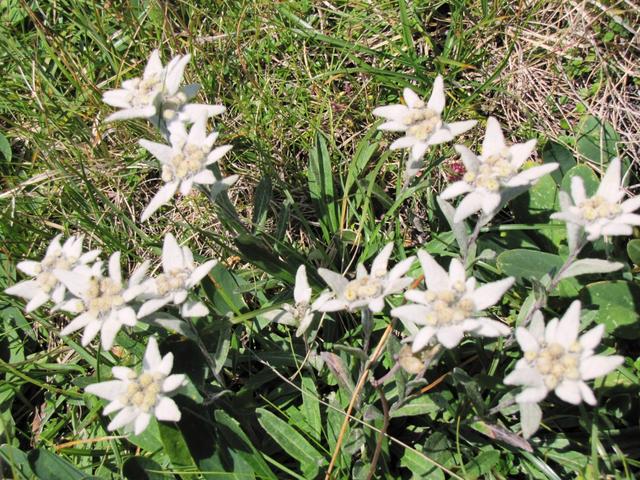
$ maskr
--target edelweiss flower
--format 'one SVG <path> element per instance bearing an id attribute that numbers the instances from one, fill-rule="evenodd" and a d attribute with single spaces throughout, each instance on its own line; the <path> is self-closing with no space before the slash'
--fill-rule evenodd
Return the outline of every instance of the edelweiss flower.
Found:
<path id="1" fill-rule="evenodd" d="M 457 207 L 453 222 L 459 222 L 482 209 L 484 215 L 493 216 L 501 205 L 507 194 L 532 185 L 542 176 L 558 168 L 558 163 L 551 163 L 530 168 L 520 172 L 522 165 L 531 154 L 536 144 L 536 140 L 531 140 L 525 143 L 507 146 L 502 131 L 496 118 L 490 117 L 487 122 L 487 126 L 482 148 L 482 155 L 478 157 L 466 147 L 461 145 L 455 146 L 467 170 L 462 180 L 455 182 L 445 189 L 440 196 L 444 201 L 463 194 L 467 194 Z"/>
<path id="2" fill-rule="evenodd" d="M 180 122 L 192 122 L 198 117 L 202 115 L 209 117 L 220 114 L 225 111 L 225 107 L 221 105 L 187 104 L 187 102 L 197 94 L 199 86 L 194 84 L 180 87 L 186 65 L 190 59 L 190 55 L 175 56 L 166 67 L 162 66 L 158 50 L 153 50 L 142 77 L 123 81 L 122 88 L 108 91 L 103 94 L 104 103 L 123 109 L 107 117 L 105 121 L 111 121 L 135 118 L 148 118 L 155 126 L 160 126 L 160 120 L 170 123 L 176 120 Z"/>
<path id="3" fill-rule="evenodd" d="M 112 374 L 117 380 L 106 381 L 92 384 L 86 387 L 85 391 L 110 401 L 103 411 L 103 415 L 107 415 L 113 412 L 120 411 L 107 426 L 109 432 L 123 427 L 137 435 L 145 430 L 154 415 L 158 420 L 178 422 L 182 416 L 176 404 L 169 396 L 175 394 L 177 389 L 186 384 L 185 374 L 170 374 L 173 366 L 173 354 L 169 353 L 162 357 L 160 353 L 156 339 L 152 336 L 149 340 L 144 356 L 142 371 L 138 374 L 130 368 L 124 367 L 112 367 Z"/>
<path id="4" fill-rule="evenodd" d="M 621 182 L 621 164 L 619 158 L 613 158 L 595 194 L 591 197 L 587 197 L 582 177 L 576 176 L 572 177 L 571 190 L 572 203 L 565 192 L 561 192 L 564 198 L 564 204 L 563 211 L 552 214 L 551 218 L 565 221 L 583 227 L 587 234 L 587 239 L 592 242 L 602 236 L 623 235 L 631 235 L 633 226 L 640 225 L 640 215 L 632 213 L 640 207 L 640 196 L 632 197 L 621 203 L 625 195 Z"/>
<path id="5" fill-rule="evenodd" d="M 419 162 L 430 145 L 435 145 L 453 140 L 454 137 L 463 133 L 472 128 L 477 123 L 475 120 L 449 123 L 445 123 L 441 117 L 445 104 L 444 84 L 442 76 L 438 75 L 434 83 L 432 93 L 426 105 L 410 88 L 404 88 L 403 95 L 406 105 L 399 104 L 379 107 L 373 110 L 373 114 L 384 118 L 388 120 L 377 128 L 382 130 L 406 132 L 405 136 L 398 139 L 391 144 L 390 149 L 411 148 L 411 159 L 413 163 Z M 408 177 L 414 176 L 420 165 L 410 165 Z"/>
<path id="6" fill-rule="evenodd" d="M 181 316 L 186 317 L 201 317 L 208 313 L 207 307 L 199 301 L 187 301 L 188 291 L 199 283 L 218 262 L 212 259 L 197 267 L 194 262 L 192 253 L 188 247 L 180 247 L 173 235 L 169 233 L 164 238 L 162 257 L 162 263 L 163 273 L 154 278 L 149 279 L 144 283 L 145 295 L 153 297 L 142 305 L 138 312 L 138 318 L 144 317 L 171 303 L 175 305 L 181 305 Z"/>
<path id="7" fill-rule="evenodd" d="M 182 195 L 187 195 L 191 190 L 194 184 L 213 185 L 212 196 L 229 187 L 238 179 L 238 174 L 218 180 L 208 166 L 216 162 L 233 147 L 229 145 L 220 146 L 212 150 L 214 143 L 217 138 L 217 133 L 206 134 L 206 117 L 201 116 L 195 122 L 188 133 L 183 123 L 174 123 L 171 128 L 170 146 L 142 139 L 138 143 L 162 163 L 162 180 L 166 183 L 156 194 L 141 215 L 141 221 L 145 221 L 159 208 L 168 202 L 179 188 Z"/>
<path id="8" fill-rule="evenodd" d="M 393 243 L 388 243 L 376 257 L 371 265 L 371 273 L 369 274 L 363 264 L 358 264 L 356 278 L 350 281 L 343 276 L 327 269 L 321 268 L 317 271 L 333 291 L 322 294 L 313 304 L 312 309 L 317 311 L 324 312 L 338 311 L 343 309 L 354 310 L 359 308 L 366 307 L 372 312 L 380 312 L 384 306 L 384 298 L 389 295 L 396 294 L 408 286 L 413 280 L 404 276 L 408 271 L 415 257 L 410 257 L 400 262 L 388 272 L 387 266 L 393 247 Z"/>
<path id="9" fill-rule="evenodd" d="M 77 330 L 84 328 L 81 344 L 85 347 L 100 331 L 102 348 L 108 350 L 112 347 L 116 334 L 123 325 L 132 326 L 136 324 L 137 318 L 134 310 L 128 303 L 135 299 L 142 291 L 141 284 L 150 263 L 145 262 L 135 270 L 127 282 L 123 282 L 120 265 L 120 252 L 115 252 L 109 259 L 108 270 L 109 276 L 104 276 L 102 272 L 102 262 L 96 262 L 91 269 L 71 271 L 61 270 L 54 270 L 55 275 L 76 298 L 62 303 L 56 308 L 79 315 L 61 331 L 59 335 L 67 335 Z"/>
<path id="10" fill-rule="evenodd" d="M 71 236 L 61 245 L 60 240 L 63 235 L 58 235 L 53 239 L 48 247 L 44 258 L 40 261 L 25 260 L 18 263 L 17 268 L 33 279 L 19 282 L 5 290 L 7 294 L 18 296 L 28 300 L 25 311 L 28 313 L 38 308 L 50 300 L 57 304 L 61 303 L 64 299 L 66 288 L 56 277 L 53 273 L 55 270 L 66 271 L 71 271 L 81 268 L 89 269 L 88 264 L 94 261 L 100 254 L 100 250 L 93 250 L 82 254 L 83 236 Z"/>
<path id="11" fill-rule="evenodd" d="M 604 325 L 599 325 L 578 338 L 581 306 L 580 301 L 574 301 L 561 319 L 554 318 L 545 327 L 542 315 L 535 317 L 529 328 L 517 327 L 516 338 L 524 354 L 524 358 L 517 361 L 515 370 L 504 379 L 506 385 L 524 385 L 524 390 L 515 397 L 518 403 L 537 403 L 544 399 L 552 389 L 560 399 L 572 404 L 579 404 L 582 400 L 591 405 L 596 405 L 596 399 L 585 381 L 607 374 L 620 365 L 625 359 L 621 356 L 610 356 L 594 355 L 594 350 L 599 343 L 604 332 Z"/>
<path id="12" fill-rule="evenodd" d="M 467 279 L 464 267 L 458 259 L 451 259 L 448 274 L 426 251 L 419 251 L 418 255 L 424 274 L 427 290 L 410 290 L 405 293 L 405 298 L 416 303 L 401 306 L 393 309 L 390 314 L 399 318 L 411 333 L 412 351 L 417 352 L 421 350 L 435 337 L 439 343 L 448 348 L 453 348 L 458 345 L 466 332 L 481 336 L 492 337 L 509 334 L 510 328 L 500 322 L 478 315 L 483 310 L 496 304 L 507 290 L 513 285 L 515 279 L 510 277 L 476 288 L 476 279 L 472 277 Z M 416 326 L 421 324 L 422 328 Z"/>
<path id="13" fill-rule="evenodd" d="M 304 265 L 300 265 L 297 271 L 294 290 L 294 305 L 286 304 L 282 305 L 282 308 L 268 312 L 264 315 L 271 320 L 286 325 L 297 326 L 296 336 L 301 336 L 309 327 L 313 319 L 313 312 L 310 306 L 312 291 L 307 280 L 306 269 Z"/>

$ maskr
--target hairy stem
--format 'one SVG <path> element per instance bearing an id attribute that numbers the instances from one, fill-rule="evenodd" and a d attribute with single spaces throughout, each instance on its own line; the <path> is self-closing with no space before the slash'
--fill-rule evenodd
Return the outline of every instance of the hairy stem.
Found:
<path id="1" fill-rule="evenodd" d="M 382 449 L 382 443 L 383 441 L 390 422 L 389 409 L 389 405 L 382 388 L 378 385 L 374 385 L 380 397 L 383 411 L 383 425 L 378 437 L 371 463 L 371 467 L 365 480 L 371 480 L 375 473 Z"/>

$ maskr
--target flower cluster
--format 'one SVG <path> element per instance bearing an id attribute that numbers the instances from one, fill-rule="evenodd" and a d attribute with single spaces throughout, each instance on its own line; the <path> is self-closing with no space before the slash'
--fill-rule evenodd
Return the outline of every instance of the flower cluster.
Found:
<path id="1" fill-rule="evenodd" d="M 460 245 L 460 259 L 452 258 L 447 272 L 424 248 L 417 252 L 426 289 L 410 288 L 421 282 L 408 275 L 416 257 L 409 256 L 389 268 L 394 242 L 387 243 L 374 258 L 369 271 L 361 262 L 352 277 L 322 267 L 316 271 L 329 287 L 314 297 L 304 264 L 297 269 L 292 301 L 267 312 L 264 317 L 281 324 L 295 326 L 298 338 L 311 330 L 317 314 L 362 311 L 366 351 L 373 324 L 371 316 L 384 311 L 387 303 L 403 297 L 406 304 L 393 304 L 388 313 L 401 321 L 406 330 L 397 363 L 409 373 L 419 374 L 442 348 L 455 349 L 466 336 L 497 337 L 509 335 L 512 329 L 504 322 L 490 317 L 486 310 L 498 304 L 516 280 L 510 277 L 479 285 L 473 274 L 476 240 L 481 228 L 509 201 L 559 166 L 553 163 L 521 169 L 535 148 L 536 140 L 508 145 L 497 120 L 489 117 L 480 157 L 463 145 L 455 145 L 465 167 L 462 178 L 445 188 L 439 197 L 451 212 L 445 212 Z M 122 326 L 135 327 L 139 320 L 153 322 L 170 304 L 182 319 L 208 315 L 209 309 L 191 293 L 218 262 L 213 259 L 197 265 L 190 250 L 169 233 L 164 236 L 161 261 L 162 273 L 148 277 L 150 261 L 143 262 L 126 279 L 121 272 L 121 252 L 114 252 L 105 263 L 99 259 L 100 250 L 82 251 L 83 236 L 72 236 L 62 243 L 60 234 L 52 240 L 42 261 L 22 260 L 16 267 L 29 277 L 5 290 L 27 300 L 27 313 L 52 301 L 52 311 L 60 310 L 76 315 L 59 333 L 64 336 L 83 329 L 81 344 L 87 346 L 99 333 L 102 348 L 111 349 Z M 188 195 L 195 185 L 206 186 L 211 197 L 231 186 L 239 177 L 221 178 L 215 165 L 232 147 L 228 145 L 215 146 L 219 134 L 207 131 L 209 118 L 224 112 L 224 106 L 189 103 L 197 95 L 198 85 L 180 86 L 190 55 L 176 56 L 164 67 L 157 50 L 152 53 L 142 76 L 123 82 L 122 88 L 105 92 L 104 102 L 121 109 L 106 119 L 110 121 L 144 117 L 160 129 L 168 144 L 141 139 L 138 143 L 160 162 L 163 185 L 140 215 L 144 222 L 178 193 Z M 594 354 L 605 330 L 602 324 L 579 336 L 581 304 L 574 301 L 561 319 L 545 323 L 537 303 L 530 322 L 515 329 L 515 337 L 525 355 L 503 382 L 526 387 L 515 399 L 519 404 L 538 404 L 552 391 L 561 399 L 573 404 L 597 402 L 585 381 L 610 372 L 622 363 L 622 357 Z M 140 435 L 153 419 L 179 422 L 181 413 L 171 396 L 187 383 L 184 374 L 172 374 L 173 354 L 161 355 L 155 337 L 149 337 L 140 372 L 120 366 L 112 367 L 113 380 L 88 385 L 86 391 L 109 401 L 103 414 L 117 413 L 106 428 L 112 431 L 123 427 Z M 588 198 L 581 178 L 572 178 L 571 195 L 561 193 L 562 211 L 551 216 L 566 222 L 571 245 L 577 245 L 576 238 L 585 235 L 588 242 L 603 236 L 632 234 L 632 227 L 640 224 L 639 197 L 623 201 L 620 160 L 613 159 L 595 195 Z M 475 126 L 475 120 L 448 123 L 443 120 L 445 98 L 443 78 L 438 75 L 427 103 L 407 87 L 403 91 L 404 104 L 378 107 L 372 113 L 385 119 L 378 129 L 405 133 L 390 148 L 411 148 L 410 162 L 405 171 L 405 182 L 416 176 L 428 147 L 450 141 Z M 564 267 L 547 284 L 554 285 L 566 276 L 617 270 L 621 264 L 583 258 L 579 268 L 570 269 L 580 250 L 574 247 Z M 472 237 L 467 236 L 465 219 L 481 212 Z M 445 201 L 465 195 L 455 209 Z"/>

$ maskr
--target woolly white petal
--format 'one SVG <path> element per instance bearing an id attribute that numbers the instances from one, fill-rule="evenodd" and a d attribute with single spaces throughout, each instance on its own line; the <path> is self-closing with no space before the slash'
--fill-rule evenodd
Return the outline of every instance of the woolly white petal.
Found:
<path id="1" fill-rule="evenodd" d="M 95 320 L 94 316 L 87 313 L 83 313 L 77 317 L 67 325 L 60 331 L 60 335 L 63 336 L 67 335 L 73 332 L 83 328 L 91 322 Z"/>
<path id="2" fill-rule="evenodd" d="M 408 127 L 404 124 L 397 121 L 390 121 L 382 123 L 378 126 L 378 130 L 387 131 L 398 132 L 402 132 L 406 131 Z"/>
<path id="3" fill-rule="evenodd" d="M 368 307 L 371 312 L 376 313 L 381 312 L 384 307 L 384 297 L 380 296 L 369 301 L 368 303 Z"/>
<path id="4" fill-rule="evenodd" d="M 622 211 L 625 213 L 630 213 L 636 211 L 639 207 L 640 209 L 640 195 L 636 196 L 628 199 L 621 204 Z"/>
<path id="5" fill-rule="evenodd" d="M 541 401 L 546 397 L 548 392 L 547 388 L 543 386 L 537 387 L 532 387 L 524 389 L 521 393 L 516 396 L 516 402 L 521 403 L 537 403 Z"/>
<path id="6" fill-rule="evenodd" d="M 409 110 L 405 105 L 396 104 L 392 105 L 378 107 L 373 110 L 373 115 L 394 121 L 401 121 L 409 112 Z"/>
<path id="7" fill-rule="evenodd" d="M 610 164 L 601 180 L 600 184 L 597 190 L 597 195 L 599 195 L 610 201 L 616 199 L 617 199 L 620 188 L 621 180 L 621 163 L 618 157 L 611 160 Z"/>
<path id="8" fill-rule="evenodd" d="M 176 181 L 167 183 L 161 187 L 141 214 L 141 221 L 143 222 L 150 218 L 158 209 L 169 202 L 174 195 L 180 182 Z"/>
<path id="9" fill-rule="evenodd" d="M 110 380 L 112 381 L 107 381 L 88 385 L 85 389 L 85 393 L 86 392 L 111 401 L 115 400 L 122 392 L 124 383 L 120 380 Z"/>
<path id="10" fill-rule="evenodd" d="M 580 318 L 581 302 L 576 300 L 572 303 L 558 323 L 555 335 L 555 340 L 560 344 L 566 348 L 570 347 L 578 338 L 578 334 L 580 322 Z"/>
<path id="11" fill-rule="evenodd" d="M 16 296 L 27 299 L 31 299 L 41 291 L 38 282 L 34 280 L 27 280 L 18 283 L 4 290 L 7 294 Z"/>
<path id="12" fill-rule="evenodd" d="M 147 301 L 142 305 L 137 313 L 137 318 L 142 318 L 158 310 L 163 307 L 171 301 L 171 297 L 164 297 L 151 299 Z"/>
<path id="13" fill-rule="evenodd" d="M 82 346 L 86 346 L 94 339 L 101 329 L 102 325 L 101 321 L 94 320 L 96 321 L 90 321 L 85 327 L 81 341 Z"/>
<path id="14" fill-rule="evenodd" d="M 15 267 L 27 275 L 32 276 L 37 275 L 40 271 L 40 262 L 28 260 L 26 260 L 18 263 Z"/>
<path id="15" fill-rule="evenodd" d="M 113 107 L 126 109 L 131 107 L 132 93 L 125 89 L 113 89 L 115 90 L 110 90 L 103 93 L 102 100 L 105 103 Z"/>
<path id="16" fill-rule="evenodd" d="M 633 229 L 630 225 L 615 223 L 610 223 L 602 227 L 600 234 L 606 236 L 620 236 L 618 235 L 628 236 L 633 233 Z"/>
<path id="17" fill-rule="evenodd" d="M 183 374 L 173 374 L 164 379 L 162 386 L 162 392 L 168 393 L 173 391 L 181 387 L 186 381 L 186 376 Z"/>
<path id="18" fill-rule="evenodd" d="M 101 345 L 104 350 L 110 350 L 113 344 L 115 337 L 121 326 L 120 322 L 115 319 L 111 319 L 104 322 L 101 329 Z"/>
<path id="19" fill-rule="evenodd" d="M 294 299 L 296 303 L 309 303 L 311 298 L 312 292 L 307 279 L 306 270 L 305 265 L 300 265 L 297 270 L 295 280 L 294 293 Z"/>
<path id="20" fill-rule="evenodd" d="M 566 402 L 576 405 L 580 403 L 582 398 L 579 387 L 578 382 L 569 380 L 564 380 L 555 388 L 555 394 L 561 399 Z"/>
<path id="21" fill-rule="evenodd" d="M 210 170 L 206 169 L 197 173 L 193 178 L 193 182 L 199 184 L 213 184 L 217 181 L 213 173 Z"/>
<path id="22" fill-rule="evenodd" d="M 219 261 L 215 260 L 210 260 L 199 266 L 192 272 L 186 284 L 187 288 L 191 288 L 200 283 L 200 282 L 210 271 Z"/>
<path id="23" fill-rule="evenodd" d="M 530 351 L 537 352 L 539 349 L 539 344 L 536 338 L 527 329 L 522 327 L 517 327 L 515 333 L 516 339 L 521 348 L 524 353 Z"/>
<path id="24" fill-rule="evenodd" d="M 578 385 L 582 399 L 588 404 L 594 406 L 598 403 L 597 402 L 593 392 L 586 383 L 579 380 Z"/>
<path id="25" fill-rule="evenodd" d="M 420 98 L 414 91 L 407 87 L 403 88 L 403 97 L 406 103 L 409 108 L 421 108 L 424 106 L 424 102 Z"/>
<path id="26" fill-rule="evenodd" d="M 444 84 L 442 76 L 438 75 L 435 80 L 433 85 L 432 92 L 427 104 L 427 108 L 431 109 L 439 114 L 444 110 L 446 99 L 444 91 Z"/>
<path id="27" fill-rule="evenodd" d="M 528 141 L 525 143 L 515 144 L 508 148 L 511 155 L 511 165 L 519 169 L 522 165 L 531 154 L 535 148 L 538 141 L 534 139 Z"/>
<path id="28" fill-rule="evenodd" d="M 454 222 L 458 223 L 462 221 L 482 209 L 483 195 L 479 193 L 474 191 L 465 196 L 463 200 L 459 204 L 456 209 L 454 216 Z"/>
<path id="29" fill-rule="evenodd" d="M 605 327 L 602 323 L 588 331 L 580 337 L 579 342 L 583 349 L 590 350 L 595 349 L 600 342 L 603 335 L 605 331 Z"/>
<path id="30" fill-rule="evenodd" d="M 48 294 L 44 292 L 38 292 L 34 297 L 30 299 L 25 308 L 25 313 L 29 313 L 39 308 L 47 302 L 51 298 Z"/>
<path id="31" fill-rule="evenodd" d="M 341 275 L 337 273 L 327 269 L 323 268 L 319 268 L 318 273 L 334 292 L 339 293 L 343 292 L 348 284 L 348 280 Z"/>
<path id="32" fill-rule="evenodd" d="M 150 413 L 140 412 L 135 420 L 134 425 L 134 435 L 139 435 L 147 428 L 149 424 L 151 419 Z"/>
<path id="33" fill-rule="evenodd" d="M 156 112 L 156 107 L 152 105 L 148 106 L 131 108 L 124 109 L 113 113 L 105 118 L 105 122 L 111 122 L 121 120 L 125 120 L 137 118 L 149 118 L 153 116 Z"/>
<path id="34" fill-rule="evenodd" d="M 178 408 L 175 402 L 170 398 L 166 397 L 162 397 L 158 403 L 155 408 L 155 416 L 160 420 L 167 421 L 171 421 L 178 422 L 181 418 L 181 413 Z"/>
<path id="35" fill-rule="evenodd" d="M 418 250 L 418 257 L 421 264 L 427 289 L 437 291 L 447 289 L 450 287 L 450 282 L 448 273 L 439 265 L 431 255 L 424 250 Z"/>
<path id="36" fill-rule="evenodd" d="M 580 363 L 580 372 L 582 380 L 589 380 L 606 374 L 614 370 L 623 363 L 624 357 L 615 355 L 611 356 L 594 355 L 585 359 L 582 359 Z"/>
<path id="37" fill-rule="evenodd" d="M 180 311 L 183 317 L 187 317 L 194 318 L 206 316 L 209 312 L 208 308 L 201 302 L 197 301 L 186 301 L 182 306 Z"/>
<path id="38" fill-rule="evenodd" d="M 162 254 L 162 263 L 163 271 L 167 274 L 173 270 L 179 270 L 185 267 L 184 257 L 182 248 L 178 244 L 176 238 L 171 233 L 167 233 L 164 238 Z"/>
<path id="39" fill-rule="evenodd" d="M 162 358 L 159 349 L 157 341 L 155 337 L 150 337 L 147 344 L 143 359 L 143 371 L 152 370 L 156 369 L 158 365 L 162 362 Z"/>
<path id="40" fill-rule="evenodd" d="M 132 407 L 128 407 L 121 410 L 108 425 L 107 430 L 112 431 L 118 429 L 135 421 L 135 420 L 138 415 L 138 410 Z"/>
<path id="41" fill-rule="evenodd" d="M 515 277 L 509 277 L 504 279 L 483 285 L 477 289 L 472 293 L 471 297 L 477 310 L 483 310 L 498 303 L 507 290 L 515 283 Z"/>
<path id="42" fill-rule="evenodd" d="M 466 132 L 472 128 L 477 124 L 477 120 L 470 120 L 466 121 L 462 121 L 449 123 L 447 125 L 448 129 L 452 136 L 457 136 L 462 134 Z"/>
<path id="43" fill-rule="evenodd" d="M 430 144 L 425 142 L 418 141 L 412 146 L 411 155 L 411 160 L 416 161 L 422 159 L 426 152 Z"/>
<path id="44" fill-rule="evenodd" d="M 489 318 L 483 317 L 473 319 L 479 324 L 477 328 L 473 329 L 473 333 L 480 336 L 489 337 L 496 337 L 510 334 L 511 329 L 506 325 L 498 321 Z"/>
<path id="45" fill-rule="evenodd" d="M 388 261 L 392 252 L 394 244 L 392 242 L 385 244 L 385 246 L 374 259 L 371 266 L 371 273 L 374 277 L 378 274 L 382 274 L 387 272 Z"/>
<path id="46" fill-rule="evenodd" d="M 138 141 L 139 145 L 146 149 L 148 151 L 163 164 L 170 164 L 172 159 L 176 154 L 170 146 L 163 144 L 158 143 L 143 139 Z"/>
<path id="47" fill-rule="evenodd" d="M 443 127 L 433 132 L 433 133 L 428 139 L 426 143 L 427 146 L 438 145 L 442 143 L 448 142 L 454 139 L 454 135 L 453 134 L 448 127 L 448 125 L 444 125 Z"/>
<path id="48" fill-rule="evenodd" d="M 464 330 L 461 326 L 448 326 L 450 327 L 439 328 L 436 333 L 437 338 L 440 343 L 447 348 L 451 349 L 455 347 L 459 344 L 462 339 L 464 335 Z"/>
<path id="49" fill-rule="evenodd" d="M 450 185 L 439 195 L 443 200 L 447 200 L 469 192 L 474 188 L 465 181 L 456 181 Z"/>
<path id="50" fill-rule="evenodd" d="M 485 135 L 482 146 L 482 157 L 485 159 L 493 155 L 499 154 L 505 147 L 505 142 L 501 127 L 500 126 L 498 121 L 493 117 L 488 117 Z"/>
<path id="51" fill-rule="evenodd" d="M 409 148 L 413 147 L 414 143 L 415 145 L 417 141 L 416 137 L 404 136 L 399 138 L 392 142 L 390 146 L 390 150 Z"/>
<path id="52" fill-rule="evenodd" d="M 529 168 L 521 172 L 504 184 L 509 187 L 515 187 L 527 185 L 535 183 L 535 181 L 547 174 L 555 170 L 559 167 L 559 163 L 550 163 Z"/>
<path id="53" fill-rule="evenodd" d="M 229 151 L 232 149 L 232 145 L 224 145 L 219 147 L 218 147 L 213 150 L 208 154 L 207 158 L 206 165 L 209 165 L 218 161 Z"/>
<path id="54" fill-rule="evenodd" d="M 433 327 L 425 327 L 420 329 L 418 333 L 414 337 L 412 345 L 412 352 L 415 353 L 423 349 L 430 341 L 433 337 L 436 331 Z"/>

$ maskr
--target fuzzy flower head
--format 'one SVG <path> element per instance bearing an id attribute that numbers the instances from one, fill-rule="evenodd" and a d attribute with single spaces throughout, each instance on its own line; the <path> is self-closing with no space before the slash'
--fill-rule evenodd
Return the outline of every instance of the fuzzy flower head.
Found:
<path id="1" fill-rule="evenodd" d="M 122 88 L 104 92 L 103 101 L 108 104 L 121 110 L 108 116 L 106 121 L 111 121 L 135 118 L 148 118 L 154 125 L 159 126 L 163 123 L 169 124 L 175 121 L 182 122 L 192 122 L 200 115 L 213 116 L 224 112 L 225 107 L 221 105 L 190 104 L 187 102 L 197 94 L 199 86 L 194 84 L 180 87 L 185 68 L 190 59 L 190 55 L 176 56 L 164 67 L 161 62 L 158 50 L 153 50 L 142 77 L 123 81 Z"/>
<path id="2" fill-rule="evenodd" d="M 561 319 L 554 318 L 545 326 L 541 313 L 535 317 L 528 328 L 520 327 L 516 328 L 516 338 L 525 356 L 517 362 L 515 370 L 505 378 L 504 383 L 508 385 L 521 385 L 525 387 L 523 391 L 515 397 L 518 403 L 537 403 L 542 401 L 552 389 L 560 399 L 572 404 L 579 404 L 582 400 L 591 405 L 597 404 L 595 397 L 585 381 L 607 374 L 620 365 L 624 359 L 620 356 L 609 356 L 595 355 L 594 350 L 600 342 L 604 331 L 604 325 L 599 325 L 579 337 L 580 315 L 581 305 L 579 301 L 574 301 Z"/>
<path id="3" fill-rule="evenodd" d="M 57 305 L 64 301 L 66 289 L 64 283 L 60 282 L 53 272 L 57 270 L 61 271 L 70 272 L 80 268 L 89 269 L 88 265 L 98 257 L 100 250 L 93 250 L 82 254 L 83 236 L 71 236 L 62 245 L 60 241 L 62 235 L 58 235 L 53 239 L 48 247 L 44 258 L 40 261 L 25 260 L 18 263 L 17 268 L 25 274 L 33 278 L 22 281 L 6 289 L 5 292 L 29 300 L 25 309 L 27 313 L 31 312 L 51 300 Z"/>
<path id="4" fill-rule="evenodd" d="M 314 315 L 310 304 L 312 291 L 309 285 L 306 273 L 306 269 L 304 265 L 300 265 L 296 273 L 294 292 L 294 304 L 285 304 L 279 309 L 268 312 L 265 316 L 271 320 L 286 325 L 297 326 L 296 336 L 300 336 L 304 334 L 311 324 Z"/>
<path id="5" fill-rule="evenodd" d="M 138 143 L 159 160 L 162 166 L 162 179 L 165 183 L 156 194 L 141 215 L 141 221 L 145 221 L 159 208 L 169 202 L 179 188 L 181 195 L 186 195 L 190 193 L 194 184 L 212 185 L 211 195 L 213 196 L 229 187 L 239 178 L 235 175 L 218 180 L 212 171 L 207 167 L 219 161 L 232 147 L 228 144 L 213 148 L 218 135 L 216 132 L 206 135 L 207 117 L 200 116 L 188 132 L 183 123 L 176 123 L 172 125 L 170 139 L 171 146 L 142 139 Z"/>
<path id="6" fill-rule="evenodd" d="M 426 105 L 415 92 L 408 88 L 403 89 L 403 97 L 406 105 L 398 104 L 374 108 L 373 114 L 383 118 L 387 121 L 381 124 L 377 129 L 392 131 L 405 132 L 405 136 L 398 139 L 391 144 L 390 149 L 411 148 L 411 160 L 416 163 L 421 160 L 429 146 L 451 141 L 457 136 L 472 128 L 477 123 L 475 120 L 449 123 L 445 123 L 442 119 L 442 115 L 445 105 L 444 83 L 442 76 L 438 75 L 434 83 L 432 93 Z M 415 175 L 415 170 L 411 176 Z"/>
<path id="7" fill-rule="evenodd" d="M 218 262 L 214 260 L 210 260 L 199 266 L 195 264 L 191 250 L 187 246 L 180 247 L 172 234 L 168 233 L 164 239 L 162 255 L 162 263 L 163 273 L 154 278 L 149 279 L 143 284 L 144 294 L 149 299 L 143 304 L 138 312 L 138 317 L 142 318 L 154 312 L 168 304 L 181 305 L 181 316 L 186 317 L 200 317 L 208 314 L 207 307 L 199 301 L 187 301 L 189 291 L 199 283 Z"/>
<path id="8" fill-rule="evenodd" d="M 372 312 L 380 312 L 384 306 L 384 297 L 398 293 L 407 287 L 413 280 L 405 276 L 414 261 L 414 257 L 410 257 L 400 262 L 388 271 L 387 266 L 393 247 L 393 243 L 388 243 L 376 257 L 372 264 L 370 274 L 362 264 L 358 265 L 355 279 L 350 280 L 339 274 L 324 268 L 318 270 L 319 274 L 331 288 L 332 292 L 322 294 L 313 304 L 313 310 L 324 312 L 338 311 L 343 309 L 352 310 L 366 307 Z"/>
<path id="9" fill-rule="evenodd" d="M 496 118 L 490 117 L 487 122 L 487 126 L 482 148 L 482 155 L 478 157 L 466 147 L 461 145 L 456 145 L 455 149 L 459 153 L 466 168 L 466 172 L 460 181 L 455 182 L 445 189 L 440 196 L 444 201 L 465 194 L 467 194 L 457 207 L 453 222 L 459 222 L 479 211 L 488 216 L 493 216 L 503 201 L 503 194 L 533 185 L 539 178 L 559 167 L 557 163 L 550 163 L 534 167 L 521 171 L 521 167 L 532 152 L 536 144 L 536 140 L 530 140 L 525 143 L 507 146 L 500 126 Z"/>
<path id="10" fill-rule="evenodd" d="M 613 158 L 595 194 L 591 197 L 587 197 L 582 177 L 574 176 L 571 180 L 571 200 L 565 192 L 561 192 L 563 208 L 561 212 L 554 214 L 550 217 L 584 228 L 588 241 L 594 241 L 602 236 L 625 235 L 631 235 L 633 226 L 640 226 L 640 215 L 632 213 L 640 207 L 640 196 L 630 198 L 620 203 L 625 196 L 621 180 L 621 161 L 617 158 Z"/>
<path id="11" fill-rule="evenodd" d="M 79 270 L 73 271 L 55 270 L 54 274 L 76 298 L 61 303 L 57 308 L 79 315 L 61 331 L 59 335 L 67 335 L 84 327 L 81 345 L 86 346 L 99 332 L 101 336 L 101 344 L 103 349 L 109 350 L 112 346 L 117 333 L 123 325 L 134 326 L 137 321 L 136 313 L 130 304 L 142 291 L 141 284 L 148 268 L 148 262 L 144 263 L 135 270 L 128 281 L 123 281 L 120 264 L 120 252 L 116 252 L 109 258 L 108 271 L 108 277 L 102 273 L 102 262 L 96 262 L 90 270 Z"/>
<path id="12" fill-rule="evenodd" d="M 185 374 L 171 374 L 173 363 L 173 353 L 161 356 L 156 339 L 152 336 L 149 340 L 144 356 L 142 370 L 138 373 L 128 367 L 112 367 L 112 373 L 116 380 L 95 383 L 86 387 L 85 391 L 110 401 L 103 411 L 104 416 L 117 411 L 119 412 L 108 425 L 108 430 L 112 431 L 123 427 L 137 435 L 143 432 L 147 427 L 152 417 L 165 421 L 180 421 L 181 413 L 176 404 L 170 397 L 181 387 L 186 384 Z"/>
<path id="13" fill-rule="evenodd" d="M 426 251 L 419 251 L 418 255 L 423 269 L 427 290 L 410 290 L 405 293 L 406 299 L 415 303 L 401 306 L 393 309 L 390 314 L 400 319 L 411 334 L 409 338 L 412 342 L 412 352 L 419 352 L 435 339 L 446 348 L 455 348 L 467 332 L 480 336 L 495 337 L 508 334 L 511 330 L 502 323 L 480 315 L 483 310 L 496 304 L 513 284 L 515 279 L 510 277 L 476 288 L 476 279 L 472 277 L 467 279 L 464 267 L 459 260 L 452 258 L 448 274 Z"/>

